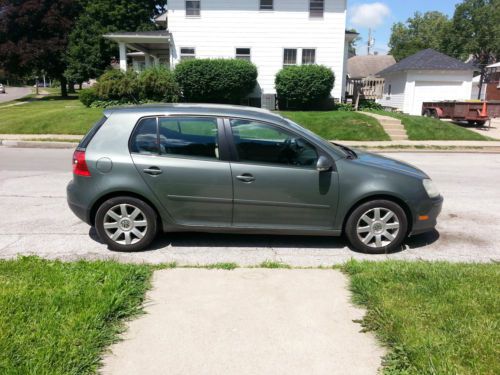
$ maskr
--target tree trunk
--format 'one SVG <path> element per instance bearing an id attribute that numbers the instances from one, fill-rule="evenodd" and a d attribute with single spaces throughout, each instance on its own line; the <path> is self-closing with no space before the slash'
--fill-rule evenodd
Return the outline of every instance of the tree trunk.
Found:
<path id="1" fill-rule="evenodd" d="M 75 92 L 74 83 L 75 85 L 74 81 L 69 81 L 68 84 L 68 93 L 72 93 L 74 94 Z"/>
<path id="2" fill-rule="evenodd" d="M 79 87 L 79 90 L 82 90 L 82 84 L 84 83 L 80 82 L 78 83 Z"/>
<path id="3" fill-rule="evenodd" d="M 65 77 L 63 75 L 61 78 L 60 76 L 61 91 L 61 95 L 62 97 L 66 97 L 68 96 L 67 85 L 67 81 Z"/>

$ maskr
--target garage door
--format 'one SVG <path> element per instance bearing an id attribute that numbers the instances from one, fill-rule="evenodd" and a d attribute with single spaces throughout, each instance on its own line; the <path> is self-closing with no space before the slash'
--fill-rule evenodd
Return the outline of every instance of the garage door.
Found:
<path id="1" fill-rule="evenodd" d="M 422 103 L 428 101 L 458 100 L 464 100 L 468 99 L 463 94 L 462 81 L 458 82 L 444 82 L 422 81 L 416 81 L 415 87 L 413 103 L 410 114 L 415 115 L 421 115 Z"/>

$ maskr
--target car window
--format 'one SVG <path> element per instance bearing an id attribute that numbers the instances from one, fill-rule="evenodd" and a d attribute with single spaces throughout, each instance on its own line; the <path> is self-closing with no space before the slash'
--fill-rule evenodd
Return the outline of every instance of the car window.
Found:
<path id="1" fill-rule="evenodd" d="M 234 141 L 240 161 L 245 162 L 267 163 L 291 166 L 306 167 L 315 167 L 318 157 L 316 149 L 313 145 L 303 138 L 293 133 L 273 126 L 269 124 L 248 120 L 234 119 L 230 121 Z"/>
<path id="2" fill-rule="evenodd" d="M 83 149 L 87 148 L 88 145 L 92 139 L 101 127 L 107 120 L 107 117 L 103 116 L 98 122 L 96 122 L 83 138 L 80 142 L 77 147 L 79 149 Z"/>
<path id="3" fill-rule="evenodd" d="M 159 118 L 160 153 L 170 155 L 179 155 L 191 157 L 217 159 L 219 158 L 217 120 L 214 118 L 208 118 L 170 117 L 168 118 Z"/>
<path id="4" fill-rule="evenodd" d="M 157 127 L 156 118 L 145 118 L 140 121 L 135 130 L 131 140 L 131 152 L 145 154 L 158 154 L 157 131 Z"/>

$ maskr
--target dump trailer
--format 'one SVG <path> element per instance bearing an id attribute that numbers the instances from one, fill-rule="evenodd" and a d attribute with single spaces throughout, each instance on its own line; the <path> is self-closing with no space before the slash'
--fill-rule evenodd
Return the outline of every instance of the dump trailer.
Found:
<path id="1" fill-rule="evenodd" d="M 433 117 L 439 119 L 450 119 L 456 121 L 465 121 L 472 125 L 475 124 L 482 126 L 488 121 L 493 118 L 500 117 L 500 101 L 443 101 L 441 102 L 424 102 L 422 106 L 422 115 L 428 117 Z"/>

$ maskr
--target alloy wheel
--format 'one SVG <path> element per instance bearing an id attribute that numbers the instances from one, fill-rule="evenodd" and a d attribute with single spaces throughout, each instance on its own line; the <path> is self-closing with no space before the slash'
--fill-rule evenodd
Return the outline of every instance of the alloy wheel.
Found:
<path id="1" fill-rule="evenodd" d="M 136 206 L 129 204 L 120 204 L 114 206 L 107 211 L 104 217 L 104 221 L 103 225 L 106 235 L 113 241 L 122 245 L 129 245 L 137 243 L 145 236 L 148 229 L 148 223 L 144 212 Z"/>
<path id="2" fill-rule="evenodd" d="M 357 235 L 361 242 L 367 246 L 374 248 L 381 248 L 390 245 L 396 238 L 400 229 L 400 223 L 396 214 L 388 208 L 377 207 L 369 210 L 364 213 L 357 222 L 356 229 Z"/>

